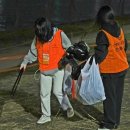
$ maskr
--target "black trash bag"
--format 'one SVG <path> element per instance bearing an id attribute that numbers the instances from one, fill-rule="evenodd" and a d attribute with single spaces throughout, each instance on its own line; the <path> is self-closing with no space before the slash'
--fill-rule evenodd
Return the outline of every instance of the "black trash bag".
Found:
<path id="1" fill-rule="evenodd" d="M 85 62 L 89 57 L 89 48 L 87 44 L 83 41 L 79 41 L 81 42 L 76 43 L 72 46 L 67 49 L 65 54 L 62 58 L 59 63 L 59 69 L 61 69 L 65 68 L 66 65 L 69 64 L 72 66 L 72 75 L 71 73 L 72 79 L 73 79 L 77 80 L 81 72 L 81 70 L 84 66 L 86 62 Z"/>
<path id="2" fill-rule="evenodd" d="M 71 75 L 72 79 L 77 80 L 81 72 L 81 70 L 84 66 L 86 62 L 86 61 L 80 65 L 74 66 L 73 65 Z"/>

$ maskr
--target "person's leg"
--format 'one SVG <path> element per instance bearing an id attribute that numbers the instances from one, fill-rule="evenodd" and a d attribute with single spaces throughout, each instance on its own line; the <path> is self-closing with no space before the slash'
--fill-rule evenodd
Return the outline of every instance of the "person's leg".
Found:
<path id="1" fill-rule="evenodd" d="M 74 114 L 73 109 L 68 98 L 66 94 L 64 96 L 62 89 L 63 80 L 64 74 L 64 70 L 60 71 L 59 71 L 56 73 L 55 74 L 53 78 L 53 82 L 54 80 L 53 85 L 53 92 L 55 96 L 56 96 L 58 100 L 61 105 L 61 107 L 64 109 L 62 110 L 67 110 L 67 108 L 69 112 L 72 113 L 71 116 L 75 115 Z M 72 109 L 69 109 L 70 108 Z"/>
<path id="2" fill-rule="evenodd" d="M 104 110 L 104 114 L 103 127 L 110 129 L 114 128 L 114 127 L 116 123 L 116 88 L 114 79 L 110 76 L 112 75 L 107 74 L 109 75 L 107 77 L 103 77 L 104 90 L 105 90 L 106 99 L 103 103 Z"/>
<path id="3" fill-rule="evenodd" d="M 50 121 L 51 112 L 50 105 L 50 99 L 51 93 L 52 81 L 52 77 L 43 75 L 44 74 L 41 74 L 40 85 L 40 91 L 41 105 L 42 114 L 43 114 L 40 119 L 39 119 L 37 123 L 41 124 L 46 122 L 49 121 Z"/>
<path id="4" fill-rule="evenodd" d="M 124 88 L 124 83 L 125 75 L 122 76 L 117 78 L 116 87 L 116 121 L 117 127 L 120 123 L 120 120 L 121 108 L 123 94 Z"/>

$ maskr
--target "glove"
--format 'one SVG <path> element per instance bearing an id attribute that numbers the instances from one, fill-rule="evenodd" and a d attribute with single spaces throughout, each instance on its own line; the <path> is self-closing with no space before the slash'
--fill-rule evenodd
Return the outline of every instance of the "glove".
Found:
<path id="1" fill-rule="evenodd" d="M 74 49 L 73 45 L 72 47 L 71 45 L 66 51 L 67 53 L 72 54 Z"/>
<path id="2" fill-rule="evenodd" d="M 27 66 L 27 64 L 23 63 L 20 65 L 20 71 L 23 67 L 24 70 L 24 72 Z"/>

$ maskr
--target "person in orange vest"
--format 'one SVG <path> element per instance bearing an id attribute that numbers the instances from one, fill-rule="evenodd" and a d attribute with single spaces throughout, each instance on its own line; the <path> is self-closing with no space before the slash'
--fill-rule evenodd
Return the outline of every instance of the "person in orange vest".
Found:
<path id="1" fill-rule="evenodd" d="M 129 67 L 126 54 L 127 46 L 127 41 L 125 38 L 123 30 L 119 25 L 115 19 L 114 10 L 113 12 L 112 8 L 106 5 L 100 8 L 97 14 L 96 21 L 99 26 L 99 31 L 97 35 L 96 40 L 95 55 L 96 62 L 99 64 L 99 67 L 105 91 L 106 99 L 103 103 L 104 116 L 103 120 L 98 129 L 99 130 L 106 130 L 115 129 L 119 126 L 120 122 L 121 107 L 123 94 L 124 85 L 124 81 L 126 73 Z"/>
<path id="2" fill-rule="evenodd" d="M 38 18 L 35 22 L 34 28 L 35 30 L 35 36 L 31 45 L 31 47 L 28 53 L 24 58 L 23 62 L 21 64 L 20 69 L 24 68 L 23 69 L 25 70 L 28 63 L 32 63 L 37 60 L 38 60 L 39 68 L 41 74 L 40 75 L 40 89 L 41 107 L 42 115 L 40 119 L 36 122 L 39 124 L 42 124 L 51 121 L 51 112 L 50 103 L 51 91 L 53 88 L 53 92 L 54 94 L 57 98 L 63 109 L 63 110 L 67 111 L 67 116 L 69 117 L 73 117 L 74 113 L 73 107 L 72 106 L 67 96 L 64 96 L 63 92 L 62 91 L 62 85 L 64 74 L 64 69 L 60 70 L 58 68 L 58 63 L 64 54 L 66 50 L 67 49 L 72 46 L 71 42 L 63 31 L 51 25 L 53 24 L 46 18 L 42 17 L 40 18 Z"/>

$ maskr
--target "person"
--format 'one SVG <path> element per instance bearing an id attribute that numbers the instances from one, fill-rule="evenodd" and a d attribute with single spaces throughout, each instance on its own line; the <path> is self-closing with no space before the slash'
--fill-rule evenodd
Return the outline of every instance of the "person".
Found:
<path id="1" fill-rule="evenodd" d="M 126 54 L 127 46 L 127 41 L 125 38 L 123 30 L 116 21 L 113 9 L 109 6 L 105 5 L 106 6 L 101 7 L 98 12 L 96 18 L 96 22 L 99 26 L 99 31 L 96 38 L 96 44 L 94 56 L 95 56 L 96 61 L 99 65 L 99 67 L 104 87 L 106 98 L 106 99 L 103 103 L 104 117 L 102 122 L 98 130 L 108 130 L 117 128 L 119 126 L 120 122 L 121 107 L 123 94 L 125 76 L 129 67 Z"/>
<path id="2" fill-rule="evenodd" d="M 64 96 L 63 92 L 62 91 L 62 85 L 64 74 L 64 69 L 60 70 L 58 68 L 58 63 L 61 58 L 64 54 L 66 49 L 72 46 L 70 41 L 65 33 L 61 30 L 53 26 L 51 22 L 46 18 L 42 17 L 39 17 L 35 22 L 34 28 L 35 30 L 35 36 L 32 42 L 31 47 L 28 53 L 24 58 L 23 62 L 21 64 L 20 69 L 24 68 L 23 69 L 25 70 L 28 63 L 32 63 L 38 59 L 39 68 L 40 72 L 40 89 L 41 107 L 42 115 L 40 119 L 36 122 L 39 124 L 41 124 L 51 121 L 51 112 L 50 103 L 51 89 L 53 89 L 53 92 L 54 94 L 57 98 L 62 108 L 67 111 L 67 115 L 68 117 L 72 117 L 74 115 L 74 111 L 72 106 L 67 96 Z M 65 101 L 65 105 L 64 103 Z"/>

